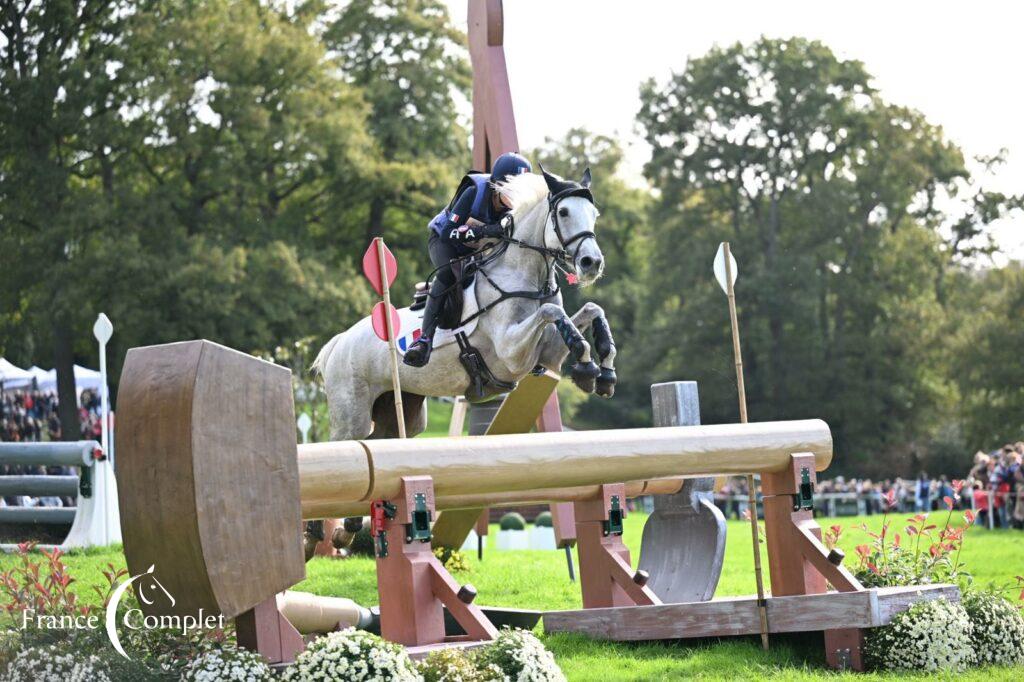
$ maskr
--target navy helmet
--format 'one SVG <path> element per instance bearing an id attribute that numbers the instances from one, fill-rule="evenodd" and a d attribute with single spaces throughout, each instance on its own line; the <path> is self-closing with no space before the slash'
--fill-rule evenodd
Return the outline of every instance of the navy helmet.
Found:
<path id="1" fill-rule="evenodd" d="M 508 177 L 528 172 L 532 172 L 532 165 L 525 157 L 518 153 L 512 152 L 508 152 L 499 156 L 494 162 L 491 173 L 491 180 L 494 182 L 504 182 Z"/>

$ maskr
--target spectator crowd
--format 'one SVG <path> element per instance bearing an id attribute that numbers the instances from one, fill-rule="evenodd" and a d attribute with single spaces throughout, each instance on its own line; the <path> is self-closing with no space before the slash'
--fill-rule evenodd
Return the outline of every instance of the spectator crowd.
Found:
<path id="1" fill-rule="evenodd" d="M 1006 445 L 992 453 L 979 452 L 975 454 L 973 466 L 964 479 L 955 481 L 944 475 L 934 478 L 923 472 L 916 478 L 896 478 L 877 481 L 839 476 L 818 481 L 815 492 L 816 512 L 829 516 L 882 513 L 886 511 L 887 499 L 892 499 L 894 503 L 891 510 L 900 513 L 914 513 L 946 509 L 946 498 L 952 500 L 956 509 L 974 509 L 978 518 L 977 522 L 989 527 L 1024 529 L 1024 442 Z M 732 477 L 715 494 L 715 503 L 727 517 L 744 518 L 749 507 L 747 483 L 745 477 Z"/>
<path id="2" fill-rule="evenodd" d="M 5 390 L 0 401 L 0 441 L 13 442 L 37 442 L 61 440 L 63 434 L 58 412 L 58 402 L 55 393 L 35 390 Z M 88 389 L 81 392 L 78 410 L 82 439 L 100 440 L 101 431 L 100 399 L 96 392 Z M 0 475 L 72 475 L 78 473 L 75 467 L 10 465 L 0 464 Z M 0 506 L 42 506 L 55 507 L 75 505 L 75 499 L 51 497 L 36 498 L 22 495 L 12 495 L 0 498 Z"/>

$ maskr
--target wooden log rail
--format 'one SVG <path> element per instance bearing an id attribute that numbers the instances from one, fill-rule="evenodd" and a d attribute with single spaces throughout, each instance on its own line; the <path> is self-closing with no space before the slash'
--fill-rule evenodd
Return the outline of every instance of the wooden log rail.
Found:
<path id="1" fill-rule="evenodd" d="M 365 512 L 370 499 L 390 499 L 398 494 L 402 477 L 427 474 L 433 478 L 440 509 L 470 506 L 493 495 L 521 501 L 573 501 L 594 496 L 598 484 L 633 480 L 632 491 L 638 494 L 645 482 L 668 477 L 681 478 L 785 471 L 794 452 L 813 453 L 815 470 L 824 470 L 832 460 L 832 446 L 829 428 L 821 419 L 783 422 L 502 435 L 470 438 L 394 439 L 307 444 L 298 446 L 298 468 L 303 518 L 333 518 Z M 679 489 L 676 483 L 653 483 L 659 491 L 670 492 Z"/>

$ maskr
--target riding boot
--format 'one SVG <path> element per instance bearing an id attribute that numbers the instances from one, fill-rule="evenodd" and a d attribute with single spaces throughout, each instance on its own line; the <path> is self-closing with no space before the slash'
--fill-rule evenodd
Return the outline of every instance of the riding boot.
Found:
<path id="1" fill-rule="evenodd" d="M 446 287 L 436 279 L 427 298 L 427 302 L 424 310 L 421 336 L 410 347 L 406 352 L 403 360 L 404 364 L 414 367 L 423 367 L 428 364 L 432 349 L 432 338 L 437 327 L 443 301 L 444 292 Z"/>

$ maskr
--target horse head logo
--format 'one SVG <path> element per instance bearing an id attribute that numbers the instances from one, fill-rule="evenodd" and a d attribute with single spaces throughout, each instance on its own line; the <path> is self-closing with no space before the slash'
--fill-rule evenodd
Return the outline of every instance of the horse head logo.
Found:
<path id="1" fill-rule="evenodd" d="M 154 574 L 155 565 L 151 565 L 145 572 L 132 577 L 120 584 L 114 591 L 106 608 L 105 619 L 105 626 L 107 634 L 116 651 L 126 659 L 130 659 L 121 645 L 116 626 L 116 618 L 118 606 L 125 593 L 132 584 L 141 579 L 137 587 L 137 593 L 139 601 L 146 605 L 152 605 L 161 593 L 169 602 L 170 606 L 174 607 L 176 600 L 157 579 Z"/>

